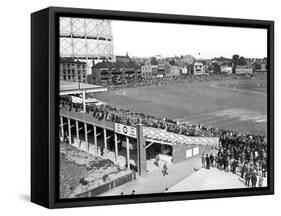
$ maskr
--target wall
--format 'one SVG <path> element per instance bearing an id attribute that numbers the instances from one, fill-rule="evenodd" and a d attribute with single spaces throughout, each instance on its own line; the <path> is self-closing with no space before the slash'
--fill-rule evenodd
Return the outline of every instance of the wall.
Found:
<path id="1" fill-rule="evenodd" d="M 176 163 L 181 162 L 185 160 L 187 160 L 193 157 L 199 156 L 204 153 L 204 154 L 208 153 L 207 154 L 213 149 L 209 146 L 195 145 L 187 145 L 181 144 L 183 145 L 178 144 L 173 147 L 173 162 Z M 187 151 L 190 150 L 191 155 L 187 157 Z M 198 148 L 198 152 L 196 154 L 196 148 Z"/>
<path id="2" fill-rule="evenodd" d="M 260 0 L 252 1 L 238 0 L 227 2 L 223 0 L 199 0 L 195 1 L 177 0 L 171 1 L 167 0 L 157 1 L 146 0 L 138 1 L 122 0 L 118 1 L 114 0 L 95 1 L 89 0 L 78 1 L 60 0 L 40 0 L 20 1 L 11 0 L 4 1 L 1 7 L 2 29 L 0 37 L 2 42 L 1 49 L 1 58 L 5 63 L 2 69 L 3 80 L 8 80 L 8 82 L 2 82 L 1 87 L 3 105 L 0 107 L 2 115 L 1 133 L 2 153 L 0 158 L 2 175 L 0 182 L 2 186 L 1 191 L 1 209 L 2 215 L 20 215 L 25 214 L 30 216 L 43 215 L 58 215 L 62 216 L 83 215 L 106 215 L 119 215 L 122 211 L 122 216 L 156 215 L 166 216 L 175 215 L 226 215 L 230 216 L 247 215 L 263 216 L 268 215 L 277 215 L 280 210 L 280 169 L 280 151 L 281 133 L 276 132 L 280 131 L 281 117 L 281 102 L 280 98 L 281 86 L 276 84 L 281 82 L 281 67 L 278 61 L 281 57 L 280 41 L 281 33 L 281 26 L 280 1 L 272 0 Z M 167 202 L 147 204 L 127 205 L 51 210 L 47 210 L 29 202 L 30 180 L 30 13 L 51 5 L 56 6 L 137 11 L 178 14 L 245 18 L 254 19 L 264 19 L 275 20 L 275 33 L 276 42 L 275 51 L 276 66 L 275 81 L 276 85 L 275 100 L 275 125 L 276 131 L 275 144 L 275 168 L 276 196 L 243 197 L 216 199 L 187 201 Z M 13 119 L 18 121 L 11 121 L 11 113 L 13 113 Z M 226 49 L 215 45 L 216 49 Z M 11 57 L 15 55 L 20 57 L 16 59 Z M 12 67 L 19 64 L 21 67 Z"/>
<path id="3" fill-rule="evenodd" d="M 193 155 L 193 149 L 197 147 L 196 145 L 190 145 L 192 146 L 181 144 L 183 145 L 178 144 L 174 146 L 173 147 L 173 163 L 176 163 L 181 162 L 185 160 L 189 160 L 188 159 L 198 155 Z M 191 155 L 187 157 L 186 152 L 186 151 L 190 150 L 191 150 Z M 199 155 L 201 151 L 201 149 L 200 151 L 201 147 L 199 147 Z"/>
<path id="4" fill-rule="evenodd" d="M 235 73 L 236 74 L 252 74 L 253 73 L 253 69 L 251 68 L 236 68 Z"/>

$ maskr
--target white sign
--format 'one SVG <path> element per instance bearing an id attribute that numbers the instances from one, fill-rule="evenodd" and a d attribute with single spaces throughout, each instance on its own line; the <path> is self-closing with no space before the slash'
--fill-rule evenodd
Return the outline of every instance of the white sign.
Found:
<path id="1" fill-rule="evenodd" d="M 84 100 L 86 101 L 84 102 L 89 103 L 94 103 L 98 102 L 98 100 L 94 98 L 89 98 Z"/>
<path id="2" fill-rule="evenodd" d="M 186 158 L 188 158 L 192 156 L 192 149 L 188 149 L 187 151 L 186 149 Z"/>
<path id="3" fill-rule="evenodd" d="M 74 96 L 71 96 L 73 104 L 74 103 L 82 103 L 82 99 L 78 97 Z"/>
<path id="4" fill-rule="evenodd" d="M 121 134 L 131 137 L 136 138 L 137 136 L 136 128 L 131 126 L 121 124 L 117 123 L 115 123 L 115 132 Z"/>
<path id="5" fill-rule="evenodd" d="M 194 149 L 193 147 L 193 155 L 195 155 L 199 154 L 199 147 L 195 147 Z"/>

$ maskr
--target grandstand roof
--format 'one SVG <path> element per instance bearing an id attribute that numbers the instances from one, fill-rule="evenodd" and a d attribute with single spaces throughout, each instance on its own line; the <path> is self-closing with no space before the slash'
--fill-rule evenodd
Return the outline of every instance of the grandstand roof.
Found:
<path id="1" fill-rule="evenodd" d="M 75 82 L 60 80 L 60 95 L 65 95 L 76 94 L 80 93 L 84 90 L 88 93 L 98 92 L 107 91 L 107 87 L 103 87 L 103 86 L 89 84 L 85 83 Z"/>
<path id="2" fill-rule="evenodd" d="M 155 142 L 169 145 L 182 144 L 193 145 L 191 144 L 200 145 L 214 145 L 212 146 L 218 145 L 219 141 L 219 137 L 204 137 L 188 136 L 169 132 L 168 131 L 150 127 L 143 127 L 143 134 L 147 142 L 148 141 Z"/>

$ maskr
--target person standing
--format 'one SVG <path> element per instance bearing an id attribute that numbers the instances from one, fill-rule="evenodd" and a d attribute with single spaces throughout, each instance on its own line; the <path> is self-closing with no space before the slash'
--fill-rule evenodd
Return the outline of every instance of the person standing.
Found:
<path id="1" fill-rule="evenodd" d="M 215 157 L 215 167 L 218 168 L 219 168 L 218 161 L 219 161 L 218 156 L 218 154 L 216 154 Z"/>
<path id="2" fill-rule="evenodd" d="M 248 186 L 249 186 L 251 175 L 250 177 L 250 173 L 249 169 L 246 170 L 245 179 L 245 185 Z"/>
<path id="3" fill-rule="evenodd" d="M 223 154 L 223 160 L 222 158 L 223 162 L 223 168 L 225 172 L 227 167 L 227 163 L 226 160 L 227 162 L 226 156 L 227 155 Z"/>
<path id="4" fill-rule="evenodd" d="M 266 171 L 267 167 L 266 162 L 264 159 L 262 162 L 262 176 L 265 177 L 266 177 Z"/>
<path id="5" fill-rule="evenodd" d="M 263 182 L 264 178 L 261 174 L 259 177 L 258 183 L 258 187 L 263 187 Z"/>
<path id="6" fill-rule="evenodd" d="M 163 174 L 163 176 L 168 175 L 168 168 L 166 163 L 164 163 L 162 172 Z"/>
<path id="7" fill-rule="evenodd" d="M 230 160 L 228 156 L 227 156 L 225 160 L 225 171 L 228 172 L 229 172 L 230 168 L 229 170 L 230 163 Z"/>
<path id="8" fill-rule="evenodd" d="M 201 159 L 202 164 L 202 168 L 205 168 L 206 166 L 205 161 L 206 163 L 206 159 L 204 154 L 202 154 Z"/>
<path id="9" fill-rule="evenodd" d="M 255 188 L 256 186 L 257 181 L 257 177 L 255 171 L 253 170 L 251 177 L 252 188 Z"/>
<path id="10" fill-rule="evenodd" d="M 217 167 L 221 170 L 222 170 L 223 164 L 223 160 L 222 155 L 218 155 L 218 160 L 219 166 Z"/>
<path id="11" fill-rule="evenodd" d="M 206 168 L 209 169 L 210 167 L 210 159 L 207 153 L 206 156 Z"/>
<path id="12" fill-rule="evenodd" d="M 214 156 L 212 152 L 210 155 L 210 164 L 212 168 L 214 165 Z"/>
<path id="13" fill-rule="evenodd" d="M 244 172 L 245 174 L 247 170 L 247 165 L 245 161 L 242 167 L 241 174 L 241 178 L 245 177 L 244 176 Z"/>

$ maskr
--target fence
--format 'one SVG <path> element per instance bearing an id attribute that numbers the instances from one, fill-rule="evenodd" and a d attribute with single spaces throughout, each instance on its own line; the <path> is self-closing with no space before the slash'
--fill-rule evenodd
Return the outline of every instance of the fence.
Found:
<path id="1" fill-rule="evenodd" d="M 131 181 L 135 179 L 136 177 L 135 171 L 126 175 L 122 176 L 118 178 L 108 182 L 93 189 L 79 194 L 77 194 L 76 193 L 75 198 L 77 198 L 94 197 L 99 195 L 114 188 Z"/>

